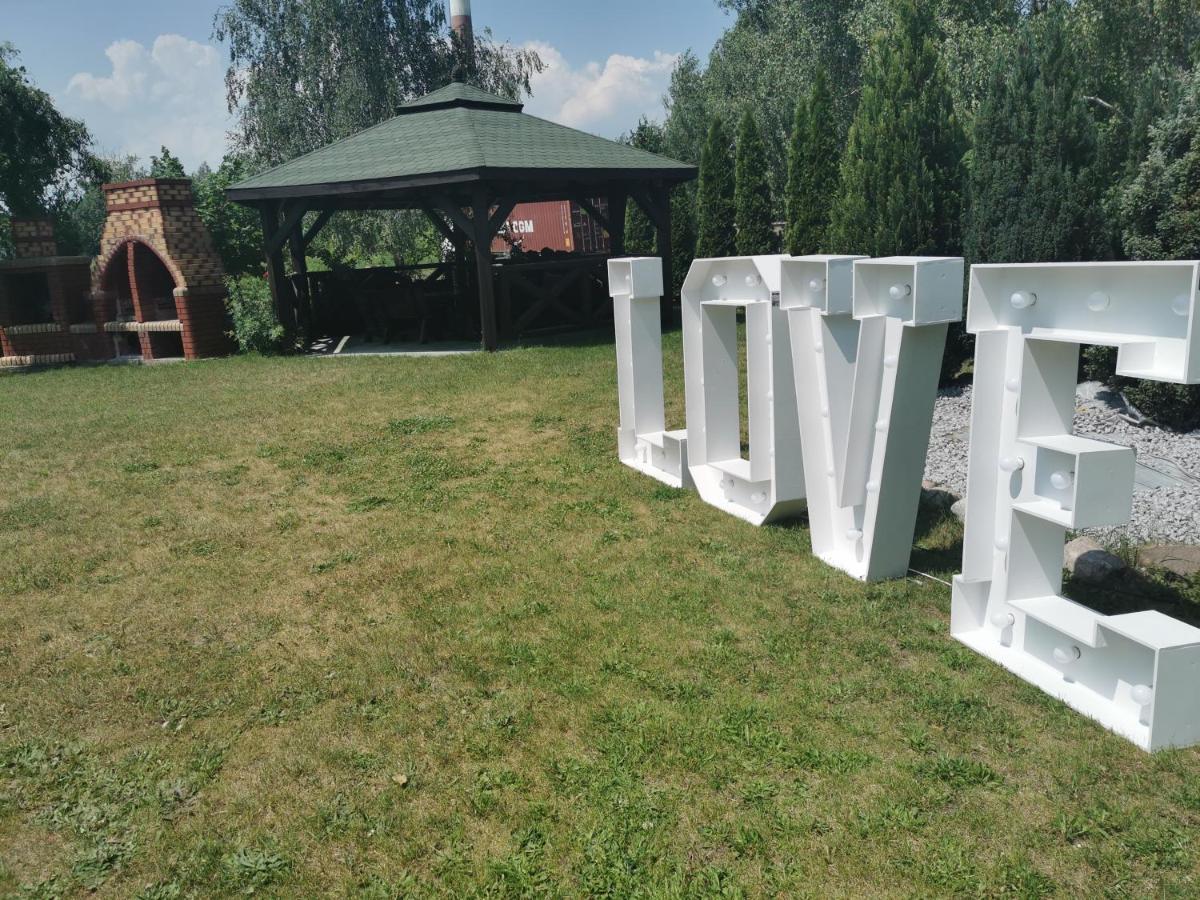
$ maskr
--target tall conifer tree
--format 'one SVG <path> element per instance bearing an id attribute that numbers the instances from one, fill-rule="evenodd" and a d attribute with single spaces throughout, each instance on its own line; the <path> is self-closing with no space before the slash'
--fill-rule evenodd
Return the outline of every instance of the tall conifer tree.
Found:
<path id="1" fill-rule="evenodd" d="M 736 154 L 735 197 L 736 246 L 739 256 L 761 255 L 773 253 L 777 244 L 773 226 L 772 206 L 765 146 L 756 120 L 752 112 L 747 108 L 740 122 Z"/>
<path id="2" fill-rule="evenodd" d="M 788 159 L 787 211 L 789 224 L 786 243 L 788 252 L 795 255 L 837 251 L 829 242 L 829 228 L 832 206 L 838 188 L 840 145 L 829 80 L 823 68 L 818 68 L 807 95 L 798 105 Z"/>
<path id="3" fill-rule="evenodd" d="M 734 201 L 735 189 L 734 166 L 730 150 L 730 143 L 721 118 L 717 117 L 712 122 L 701 155 L 697 201 L 698 217 L 696 256 L 702 258 L 734 256 L 736 252 L 734 236 Z"/>
<path id="4" fill-rule="evenodd" d="M 1103 215 L 1105 187 L 1098 160 L 1098 129 L 1086 101 L 1076 57 L 1072 52 L 1067 8 L 1056 7 L 1023 23 L 1017 44 L 997 61 L 975 120 L 973 157 L 968 182 L 969 204 L 965 218 L 964 252 L 972 261 L 1009 262 L 1069 261 L 1105 258 L 1111 254 L 1111 233 Z"/>
<path id="5" fill-rule="evenodd" d="M 862 96 L 850 129 L 841 169 L 841 185 L 832 215 L 830 243 L 842 253 L 861 253 L 870 255 L 955 253 L 959 250 L 964 136 L 954 115 L 952 100 L 939 54 L 937 29 L 928 0 L 894 0 L 894 26 L 874 37 L 863 74 Z"/>

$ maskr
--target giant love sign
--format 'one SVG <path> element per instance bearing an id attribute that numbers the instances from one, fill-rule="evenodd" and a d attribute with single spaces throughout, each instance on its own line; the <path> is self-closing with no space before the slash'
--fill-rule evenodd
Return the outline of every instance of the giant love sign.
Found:
<path id="1" fill-rule="evenodd" d="M 957 258 L 773 257 L 696 260 L 682 290 L 687 429 L 668 431 L 665 426 L 659 301 L 663 283 L 659 259 L 623 259 L 610 262 L 610 287 L 615 306 L 621 420 L 618 443 L 622 462 L 677 487 L 694 486 L 705 501 L 757 526 L 808 508 L 814 554 L 829 564 L 865 582 L 906 574 L 947 326 L 960 318 L 964 262 Z M 1062 545 L 1068 530 L 1126 522 L 1131 508 L 1134 451 L 1073 434 L 1075 384 L 1080 344 L 1116 345 L 1121 375 L 1182 383 L 1200 383 L 1197 294 L 1200 263 L 974 265 L 971 272 L 967 326 L 977 337 L 963 573 L 954 579 L 951 630 L 955 638 L 1147 750 L 1200 743 L 1200 630 L 1154 611 L 1103 616 L 1062 596 Z M 737 311 L 745 314 L 748 450 L 741 447 Z"/>

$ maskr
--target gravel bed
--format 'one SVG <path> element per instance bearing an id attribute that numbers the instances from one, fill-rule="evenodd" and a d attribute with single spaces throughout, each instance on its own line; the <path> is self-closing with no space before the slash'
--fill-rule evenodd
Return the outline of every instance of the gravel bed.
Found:
<path id="1" fill-rule="evenodd" d="M 1185 487 L 1139 487 L 1134 491 L 1132 518 L 1128 526 L 1086 530 L 1108 546 L 1126 541 L 1138 544 L 1157 543 L 1200 544 L 1200 431 L 1182 435 L 1152 426 L 1140 426 L 1125 420 L 1119 399 L 1093 385 L 1082 385 L 1078 396 L 1075 423 L 1076 434 L 1135 448 L 1141 464 L 1185 478 Z M 938 394 L 924 478 L 961 496 L 966 493 L 971 403 L 971 387 L 948 388 Z"/>

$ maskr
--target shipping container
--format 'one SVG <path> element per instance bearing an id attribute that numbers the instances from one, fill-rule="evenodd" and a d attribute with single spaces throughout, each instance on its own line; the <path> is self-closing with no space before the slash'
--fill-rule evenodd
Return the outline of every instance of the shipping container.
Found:
<path id="1" fill-rule="evenodd" d="M 498 254 L 509 253 L 515 246 L 528 253 L 538 252 L 547 249 L 564 252 L 574 252 L 576 248 L 572 224 L 572 204 L 566 201 L 517 204 L 509 216 L 501 233 L 493 242 L 492 251 Z"/>
<path id="2" fill-rule="evenodd" d="M 610 241 L 603 227 L 574 202 L 565 201 L 518 204 L 506 221 L 504 228 L 491 245 L 494 254 L 509 254 L 516 246 L 528 254 L 547 250 L 571 253 L 600 254 L 609 253 Z M 607 200 L 602 197 L 588 201 L 603 215 L 607 215 Z"/>

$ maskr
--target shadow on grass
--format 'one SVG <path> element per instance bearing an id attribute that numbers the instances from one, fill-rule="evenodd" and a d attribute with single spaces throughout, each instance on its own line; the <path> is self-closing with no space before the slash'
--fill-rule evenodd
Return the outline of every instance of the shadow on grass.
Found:
<path id="1" fill-rule="evenodd" d="M 923 502 L 919 507 L 913 542 L 913 549 L 910 561 L 910 568 L 927 573 L 940 574 L 948 580 L 949 576 L 961 570 L 963 543 L 963 531 L 961 523 L 946 509 Z"/>
<path id="2" fill-rule="evenodd" d="M 1090 585 L 1071 579 L 1066 581 L 1064 592 L 1068 597 L 1105 615 L 1116 615 L 1145 610 L 1155 610 L 1200 628 L 1200 577 L 1183 578 L 1158 570 L 1145 571 L 1130 568 L 1101 585 Z"/>

